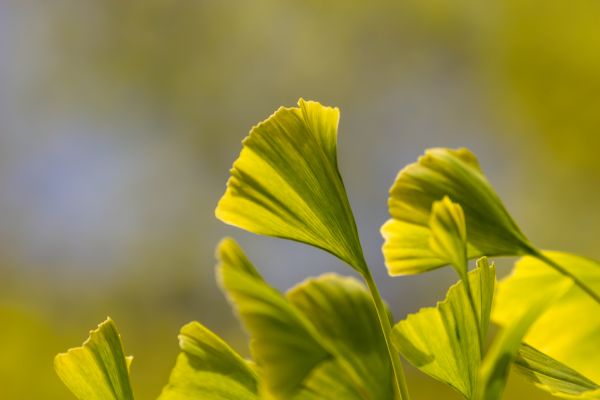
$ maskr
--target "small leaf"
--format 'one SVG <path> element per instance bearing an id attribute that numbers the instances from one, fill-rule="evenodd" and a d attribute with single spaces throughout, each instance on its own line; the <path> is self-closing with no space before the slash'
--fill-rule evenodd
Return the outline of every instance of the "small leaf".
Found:
<path id="1" fill-rule="evenodd" d="M 74 348 L 57 355 L 54 362 L 55 370 L 64 383 L 79 400 L 133 400 L 133 395 L 129 380 L 128 369 L 131 359 L 124 356 L 123 348 L 120 336 L 113 321 L 109 318 L 99 325 L 97 329 L 90 332 L 90 336 L 81 347 Z"/>
<path id="2" fill-rule="evenodd" d="M 270 117 L 253 128 L 243 143 L 243 149 L 233 166 L 227 188 L 216 209 L 216 216 L 224 222 L 258 234 L 284 238 L 306 243 L 326 250 L 349 264 L 360 272 L 366 268 L 354 219 L 337 164 L 336 146 L 339 112 L 337 108 L 325 107 L 318 103 L 301 99 L 297 108 L 280 108 Z"/>
<path id="3" fill-rule="evenodd" d="M 393 330 L 393 339 L 395 347 L 411 364 L 432 377 L 448 384 L 470 399 L 476 387 L 481 351 L 478 336 L 478 322 L 473 314 L 468 296 L 462 280 L 449 289 L 445 300 L 438 303 L 435 308 L 423 308 L 418 313 L 409 315 L 406 319 L 396 324 Z M 495 274 L 495 267 L 488 265 L 486 259 L 480 259 L 476 269 L 470 272 L 468 276 L 475 300 L 475 307 L 480 321 L 489 321 L 489 315 L 494 288 Z"/>
<path id="4" fill-rule="evenodd" d="M 179 337 L 181 352 L 171 373 L 168 385 L 162 391 L 159 400 L 193 400 L 197 399 L 210 400 L 251 400 L 258 399 L 257 388 L 257 378 L 255 373 L 242 358 L 221 339 L 198 322 L 192 322 L 182 328 Z"/>
<path id="5" fill-rule="evenodd" d="M 526 344 L 521 344 L 514 366 L 516 370 L 533 382 L 537 387 L 555 396 L 573 399 L 600 399 L 600 386 L 572 369 L 557 361 L 545 354 Z"/>
<path id="6" fill-rule="evenodd" d="M 345 370 L 351 370 L 354 384 L 365 399 L 381 400 L 394 399 L 393 370 L 372 298 L 364 285 L 353 278 L 331 274 L 327 274 L 316 278 L 312 278 L 293 288 L 287 294 L 287 298 L 314 326 L 323 340 L 328 342 L 328 348 L 334 348 L 338 362 L 347 364 Z M 308 381 L 308 386 L 315 382 Z"/>
<path id="7" fill-rule="evenodd" d="M 441 201 L 437 201 L 433 203 L 429 225 L 431 233 L 429 240 L 431 251 L 441 259 L 453 266 L 463 281 L 468 285 L 467 272 L 468 274 L 467 255 L 467 235 L 463 210 L 459 204 L 453 203 L 446 195 Z"/>
<path id="8" fill-rule="evenodd" d="M 469 258 L 497 255 L 527 254 L 532 247 L 508 213 L 497 195 L 483 174 L 474 155 L 466 148 L 455 150 L 435 148 L 427 151 L 416 163 L 408 165 L 400 171 L 390 191 L 389 210 L 392 218 L 382 228 L 382 233 L 385 239 L 383 250 L 386 263 L 390 275 L 399 275 L 423 272 L 449 263 L 430 249 L 429 227 L 433 203 L 447 196 L 462 206 L 467 227 L 469 232 L 467 253 Z"/>
<path id="9" fill-rule="evenodd" d="M 530 302 L 514 309 L 510 322 L 497 336 L 492 344 L 480 368 L 476 395 L 473 397 L 477 400 L 500 400 L 508 377 L 510 366 L 518 351 L 523 338 L 534 322 L 541 316 L 548 306 L 560 298 L 573 285 L 573 281 L 563 281 L 552 286 L 552 292 L 548 294 L 538 292 L 533 295 Z"/>
<path id="10" fill-rule="evenodd" d="M 578 286 L 573 286 L 562 298 L 545 312 L 527 334 L 525 341 L 535 348 L 596 382 L 600 382 L 600 316 L 600 305 Z M 500 283 L 493 315 L 494 321 L 502 325 L 511 324 L 515 311 L 530 304 L 538 294 L 551 296 L 556 286 L 571 280 L 533 257 L 525 257 L 517 262 L 512 274 Z M 591 290 L 600 295 L 600 263 L 583 257 L 559 252 L 545 252 L 544 255 L 563 266 L 570 273 L 586 284 Z"/>
<path id="11" fill-rule="evenodd" d="M 316 365 L 332 357 L 330 352 L 319 341 L 313 327 L 305 319 L 283 296 L 264 281 L 236 243 L 230 239 L 224 239 L 217 250 L 220 263 L 218 270 L 222 286 L 232 302 L 251 337 L 251 352 L 261 373 L 265 390 L 275 398 L 291 398 L 302 390 L 302 384 Z"/>

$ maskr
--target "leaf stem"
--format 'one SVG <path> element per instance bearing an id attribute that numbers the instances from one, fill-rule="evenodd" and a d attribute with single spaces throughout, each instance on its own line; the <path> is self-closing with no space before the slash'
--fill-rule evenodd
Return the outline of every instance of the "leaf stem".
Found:
<path id="1" fill-rule="evenodd" d="M 409 397 L 406 380 L 398 352 L 394 348 L 391 339 L 391 326 L 387 311 L 380 294 L 379 290 L 368 267 L 365 267 L 363 277 L 367 284 L 372 296 L 380 323 L 394 373 L 395 392 L 398 393 L 400 400 L 409 400 Z"/>
<path id="2" fill-rule="evenodd" d="M 542 252 L 535 249 L 531 249 L 531 255 L 550 266 L 562 274 L 572 279 L 575 284 L 579 287 L 586 293 L 595 300 L 596 303 L 600 304 L 600 294 L 597 293 L 592 289 L 584 282 L 574 275 L 568 270 L 546 255 Z"/>

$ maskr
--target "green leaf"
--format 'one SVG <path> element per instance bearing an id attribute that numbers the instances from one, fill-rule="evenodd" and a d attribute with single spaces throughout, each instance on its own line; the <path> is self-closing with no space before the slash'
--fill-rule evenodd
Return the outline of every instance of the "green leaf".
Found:
<path id="1" fill-rule="evenodd" d="M 99 325 L 97 329 L 90 332 L 90 336 L 81 347 L 74 348 L 56 356 L 54 362 L 55 369 L 58 375 L 64 383 L 79 400 L 133 400 L 133 395 L 129 380 L 128 368 L 131 360 L 125 357 L 120 336 L 113 321 L 109 318 Z"/>
<path id="2" fill-rule="evenodd" d="M 243 143 L 242 151 L 233 166 L 227 188 L 216 209 L 216 216 L 224 222 L 258 234 L 284 238 L 306 243 L 326 250 L 362 272 L 366 267 L 353 215 L 337 165 L 336 147 L 339 112 L 337 108 L 325 107 L 318 103 L 300 99 L 297 108 L 280 108 L 266 120 L 255 126 Z"/>
<path id="3" fill-rule="evenodd" d="M 361 398 L 377 400 L 394 399 L 393 370 L 372 298 L 364 286 L 354 278 L 340 276 L 333 274 L 327 274 L 319 277 L 310 279 L 290 290 L 287 294 L 287 298 L 314 326 L 329 348 L 334 348 L 338 363 L 346 363 L 345 370 L 353 371 L 351 378 L 355 380 L 353 387 L 358 387 Z M 318 392 L 322 393 L 329 390 L 326 386 Z M 308 382 L 310 387 L 315 382 Z"/>
<path id="4" fill-rule="evenodd" d="M 218 247 L 218 256 L 220 263 L 218 270 L 222 286 L 232 303 L 236 308 L 240 318 L 251 337 L 251 351 L 259 369 L 265 391 L 275 398 L 290 398 L 301 391 L 303 382 L 316 365 L 333 357 L 318 339 L 313 327 L 283 296 L 264 281 L 236 243 L 230 239 L 224 239 Z"/>
<path id="5" fill-rule="evenodd" d="M 393 371 L 372 298 L 361 283 L 352 278 L 344 278 L 331 274 L 309 280 L 291 289 L 285 297 L 267 284 L 233 241 L 226 238 L 219 248 L 221 282 L 251 337 L 251 351 L 261 378 L 260 393 L 264 398 L 304 400 L 312 399 L 327 400 L 394 400 Z"/>
<path id="6" fill-rule="evenodd" d="M 198 322 L 192 322 L 182 328 L 179 337 L 180 347 L 182 351 L 178 357 L 167 386 L 162 391 L 159 400 L 193 400 L 197 399 L 210 400 L 249 400 L 258 399 L 257 388 L 257 377 L 255 373 L 242 358 L 221 339 Z"/>
<path id="7" fill-rule="evenodd" d="M 539 388 L 550 393 L 555 396 L 574 399 L 600 399 L 600 386 L 572 369 L 530 346 L 526 344 L 521 344 L 514 366 L 516 370 L 533 382 Z"/>
<path id="8" fill-rule="evenodd" d="M 518 351 L 524 336 L 533 324 L 543 313 L 549 305 L 554 303 L 558 299 L 573 285 L 572 281 L 568 280 L 552 285 L 552 291 L 548 293 L 540 292 L 533 293 L 529 302 L 513 310 L 510 322 L 498 335 L 492 344 L 480 368 L 476 395 L 473 397 L 477 400 L 499 400 L 504 390 L 511 365 Z"/>
<path id="9" fill-rule="evenodd" d="M 470 301 L 462 280 L 450 288 L 444 301 L 438 303 L 435 308 L 423 308 L 418 313 L 409 315 L 406 319 L 396 324 L 393 330 L 393 339 L 395 347 L 411 364 L 432 377 L 448 384 L 468 398 L 471 398 L 476 387 L 478 370 L 480 362 L 481 350 L 478 338 L 478 321 L 488 321 L 494 289 L 495 275 L 495 267 L 488 265 L 487 260 L 484 258 L 478 261 L 477 268 L 468 274 L 478 319 L 473 314 Z"/>
<path id="10" fill-rule="evenodd" d="M 468 285 L 467 272 L 468 274 L 467 255 L 467 235 L 464 214 L 460 205 L 452 202 L 446 195 L 443 200 L 434 202 L 432 208 L 429 224 L 431 233 L 429 240 L 430 247 L 433 253 L 446 262 L 453 266 L 463 281 Z"/>
<path id="11" fill-rule="evenodd" d="M 449 262 L 430 249 L 430 232 L 429 227 L 433 203 L 447 196 L 462 206 L 469 234 L 467 252 L 469 259 L 482 256 L 524 254 L 528 253 L 531 247 L 528 241 L 508 213 L 497 195 L 483 174 L 475 156 L 466 148 L 455 150 L 440 148 L 428 149 L 417 163 L 408 165 L 400 171 L 390 191 L 389 210 L 392 218 L 381 228 L 385 241 L 383 250 L 387 268 L 391 275 L 398 275 L 418 273 L 442 266 Z"/>
<path id="12" fill-rule="evenodd" d="M 596 382 L 600 382 L 600 353 L 598 349 L 600 345 L 600 305 L 578 286 L 573 286 L 561 299 L 547 310 L 530 330 L 525 341 L 535 348 Z M 571 280 L 533 257 L 524 257 L 516 263 L 513 273 L 500 283 L 493 315 L 494 321 L 502 325 L 511 323 L 515 311 L 535 301 L 537 294 L 551 296 L 557 285 Z M 600 263 L 589 259 L 561 252 L 545 252 L 544 255 L 563 266 L 568 272 L 584 282 L 591 290 L 600 295 Z"/>

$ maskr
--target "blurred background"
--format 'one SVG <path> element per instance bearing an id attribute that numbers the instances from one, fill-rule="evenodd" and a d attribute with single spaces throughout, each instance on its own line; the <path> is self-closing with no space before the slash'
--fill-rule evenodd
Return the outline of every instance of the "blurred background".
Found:
<path id="1" fill-rule="evenodd" d="M 479 156 L 483 169 L 524 231 L 536 245 L 600 258 L 600 3 L 596 1 L 529 0 L 479 1 L 474 0 L 332 1 L 131 0 L 73 1 L 1 0 L 0 6 L 0 399 L 72 399 L 52 370 L 53 355 L 78 344 L 109 314 L 119 326 L 127 353 L 135 356 L 131 379 L 138 399 L 153 399 L 159 394 L 178 353 L 177 332 L 186 321 L 199 320 L 232 343 L 243 354 L 248 354 L 245 338 L 214 280 L 214 248 L 223 235 L 235 236 L 271 283 L 284 290 L 309 276 L 331 270 L 350 275 L 350 270 L 327 254 L 298 244 L 254 236 L 219 223 L 213 211 L 224 190 L 229 170 L 249 129 L 281 105 L 293 106 L 300 96 L 340 107 L 339 160 L 368 259 L 397 320 L 440 299 L 457 278 L 450 268 L 406 278 L 388 278 L 383 264 L 379 228 L 387 218 L 387 191 L 399 169 L 433 146 L 468 147 Z M 459 399 L 453 392 L 409 368 L 410 387 L 415 399 Z M 534 400 L 550 398 L 513 376 L 505 398 Z M 510 271 L 510 260 L 499 263 L 501 276 Z"/>

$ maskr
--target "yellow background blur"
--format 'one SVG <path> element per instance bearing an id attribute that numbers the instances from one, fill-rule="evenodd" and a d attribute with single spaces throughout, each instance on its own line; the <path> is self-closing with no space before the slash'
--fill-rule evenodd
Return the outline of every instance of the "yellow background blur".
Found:
<path id="1" fill-rule="evenodd" d="M 130 0 L 68 1 L 9 0 L 0 2 L 0 399 L 72 399 L 52 370 L 53 355 L 83 341 L 89 330 L 110 314 L 121 329 L 127 353 L 135 355 L 132 377 L 137 399 L 154 399 L 166 382 L 177 353 L 177 330 L 190 319 L 203 322 L 247 355 L 245 339 L 215 283 L 213 249 L 223 235 L 234 235 L 271 282 L 283 290 L 308 276 L 331 270 L 350 275 L 350 271 L 330 256 L 298 244 L 256 237 L 220 224 L 212 213 L 248 129 L 282 105 L 294 105 L 299 96 L 342 108 L 339 150 L 341 168 L 354 209 L 368 259 L 397 318 L 442 298 L 448 286 L 457 278 L 449 268 L 416 277 L 387 278 L 380 251 L 379 226 L 387 219 L 386 194 L 398 170 L 432 146 L 469 147 L 479 156 L 482 166 L 526 234 L 538 245 L 600 258 L 600 5 L 598 1 L 530 0 L 484 1 L 469 0 L 333 1 Z M 415 399 L 459 399 L 449 390 L 410 368 L 409 385 Z M 514 376 L 505 398 L 533 400 L 549 398 Z M 509 272 L 510 262 L 501 262 L 500 274 Z"/>

